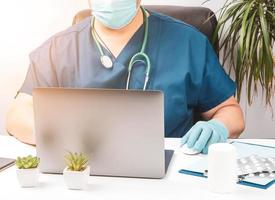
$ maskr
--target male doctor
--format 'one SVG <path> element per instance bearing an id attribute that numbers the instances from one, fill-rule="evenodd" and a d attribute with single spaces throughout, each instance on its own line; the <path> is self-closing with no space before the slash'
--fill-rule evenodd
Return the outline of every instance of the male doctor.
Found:
<path id="1" fill-rule="evenodd" d="M 206 37 L 192 26 L 162 14 L 143 9 L 140 4 L 140 0 L 91 0 L 92 16 L 60 33 L 53 36 L 30 54 L 30 66 L 25 80 L 8 114 L 6 126 L 8 132 L 23 142 L 35 145 L 32 93 L 32 89 L 36 87 L 65 87 L 88 88 L 114 88 L 125 89 L 129 62 L 131 57 L 140 50 L 144 40 L 145 25 L 148 24 L 148 40 L 145 51 L 151 62 L 152 67 L 148 84 L 146 89 L 163 91 L 165 96 L 165 137 L 182 137 L 182 144 L 186 144 L 189 148 L 207 154 L 209 145 L 220 142 L 226 142 L 227 138 L 237 138 L 244 129 L 243 113 L 234 97 L 236 87 L 234 83 L 225 72 L 220 64 L 210 43 Z M 130 89 L 142 89 L 144 85 L 145 64 L 139 61 L 133 69 L 130 85 Z M 194 125 L 193 118 L 194 112 L 200 112 L 203 120 L 198 122 Z M 108 57 L 104 62 L 101 58 L 102 53 Z"/>

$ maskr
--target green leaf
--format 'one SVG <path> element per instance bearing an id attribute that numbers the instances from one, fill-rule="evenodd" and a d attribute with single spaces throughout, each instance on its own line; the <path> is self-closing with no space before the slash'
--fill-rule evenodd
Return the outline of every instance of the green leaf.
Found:
<path id="1" fill-rule="evenodd" d="M 245 12 L 242 18 L 242 25 L 240 33 L 240 53 L 242 57 L 244 53 L 244 39 L 247 33 L 247 28 L 248 15 L 250 14 L 252 5 L 254 4 L 254 1 L 251 1 L 250 3 L 245 6 Z"/>
<path id="2" fill-rule="evenodd" d="M 249 104 L 251 104 L 253 100 L 253 95 L 257 94 L 258 83 L 265 93 L 266 104 L 270 104 L 270 100 L 275 91 L 274 80 L 274 62 L 272 56 L 272 50 L 275 39 L 275 25 L 274 21 L 275 17 L 275 1 L 265 0 L 234 0 L 226 3 L 221 10 L 221 14 L 219 17 L 218 25 L 214 33 L 213 39 L 212 41 L 216 42 L 218 38 L 218 34 L 221 34 L 220 43 L 220 49 L 224 49 L 224 53 L 222 57 L 222 65 L 228 60 L 230 65 L 229 68 L 229 74 L 234 70 L 237 86 L 237 96 L 239 100 L 243 84 L 246 83 L 247 97 Z"/>
<path id="3" fill-rule="evenodd" d="M 266 53 L 269 55 L 266 58 L 270 65 L 272 65 L 272 56 L 270 51 L 268 50 L 271 48 L 269 35 L 268 34 L 267 28 L 267 24 L 266 20 L 264 16 L 263 6 L 260 3 L 259 5 L 259 11 L 260 21 L 262 30 L 262 34 L 263 34 L 265 49 L 266 47 L 268 51 Z"/>
<path id="4" fill-rule="evenodd" d="M 73 153 L 69 152 L 68 154 L 64 156 L 65 160 L 67 164 L 68 169 L 74 171 L 82 171 L 86 169 L 88 161 L 88 157 L 85 154 L 81 153 Z"/>
<path id="5" fill-rule="evenodd" d="M 31 156 L 30 154 L 29 156 L 25 157 L 17 157 L 16 162 L 16 166 L 20 169 L 26 169 L 37 168 L 39 164 L 40 161 L 39 158 Z"/>

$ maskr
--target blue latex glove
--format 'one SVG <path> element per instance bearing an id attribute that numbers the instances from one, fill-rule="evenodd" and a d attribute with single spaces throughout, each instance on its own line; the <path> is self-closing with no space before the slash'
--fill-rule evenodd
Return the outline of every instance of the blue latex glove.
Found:
<path id="1" fill-rule="evenodd" d="M 188 148 L 200 152 L 207 155 L 209 146 L 214 143 L 222 143 L 226 142 L 229 135 L 229 131 L 228 130 L 223 123 L 213 119 L 214 120 L 206 121 L 200 121 L 195 124 L 186 134 L 187 135 L 183 136 L 181 141 L 182 145 L 187 143 Z"/>

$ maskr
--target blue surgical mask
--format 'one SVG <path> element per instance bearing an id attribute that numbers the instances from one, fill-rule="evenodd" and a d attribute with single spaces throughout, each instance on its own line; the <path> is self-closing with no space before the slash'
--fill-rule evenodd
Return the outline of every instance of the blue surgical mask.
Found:
<path id="1" fill-rule="evenodd" d="M 133 20 L 137 13 L 137 4 L 136 0 L 91 0 L 92 2 L 91 6 L 92 8 L 92 13 L 95 18 L 105 26 L 112 29 L 120 29 L 126 26 Z"/>

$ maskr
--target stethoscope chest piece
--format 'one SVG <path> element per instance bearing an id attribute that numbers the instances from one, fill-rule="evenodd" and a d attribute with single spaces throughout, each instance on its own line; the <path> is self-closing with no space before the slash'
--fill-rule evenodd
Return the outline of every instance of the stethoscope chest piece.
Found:
<path id="1" fill-rule="evenodd" d="M 109 69 L 113 67 L 113 63 L 111 58 L 109 56 L 103 55 L 100 57 L 102 65 L 106 68 Z"/>

